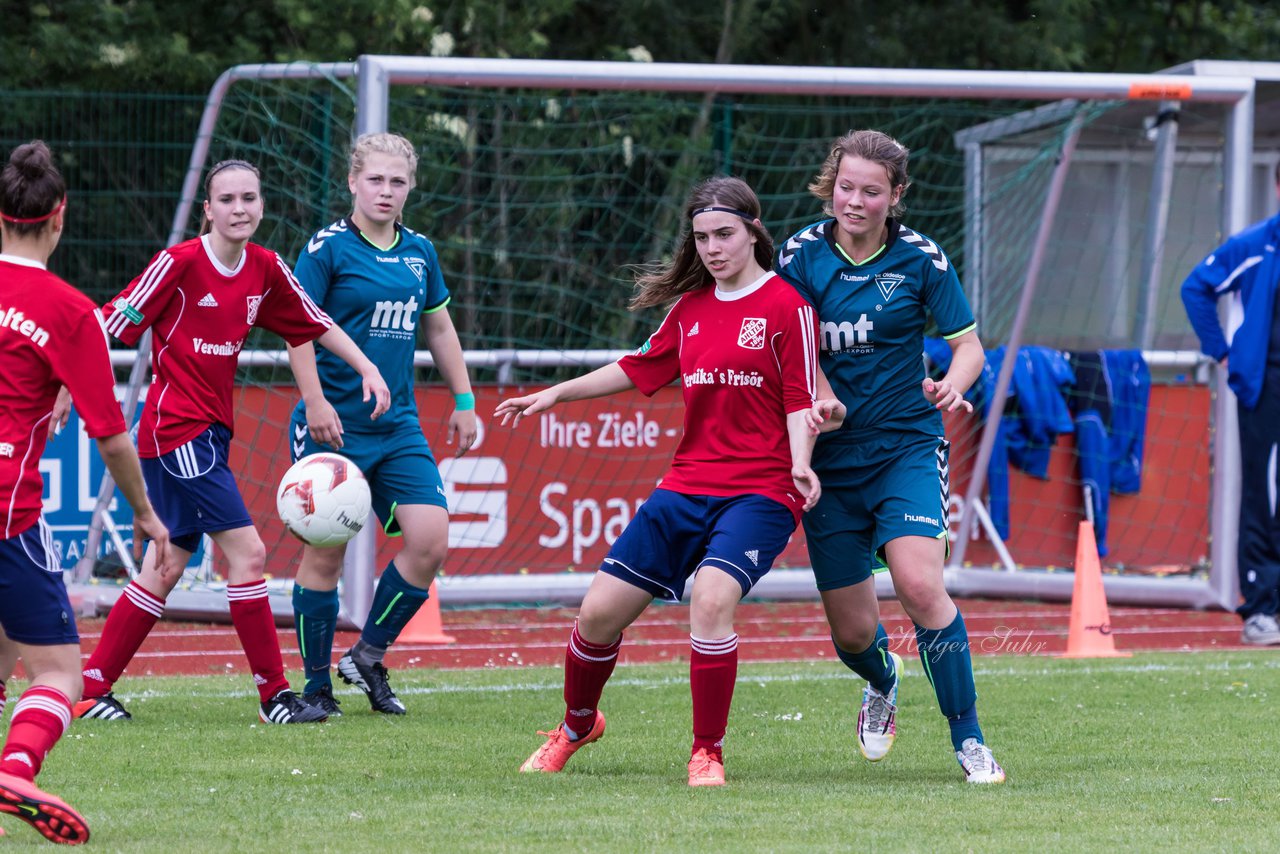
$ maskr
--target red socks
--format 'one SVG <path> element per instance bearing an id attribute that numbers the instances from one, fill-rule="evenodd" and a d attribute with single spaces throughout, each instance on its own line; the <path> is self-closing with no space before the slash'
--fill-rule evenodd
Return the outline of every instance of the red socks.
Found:
<path id="1" fill-rule="evenodd" d="M 599 702 L 604 686 L 613 672 L 622 640 L 621 635 L 611 643 L 603 646 L 593 644 L 582 638 L 575 623 L 566 651 L 564 697 L 566 704 L 565 727 L 580 737 L 586 735 L 594 725 Z"/>
<path id="2" fill-rule="evenodd" d="M 690 680 L 693 710 L 694 751 L 703 748 L 720 757 L 738 670 L 738 636 L 734 634 L 725 638 L 710 640 L 691 637 Z M 565 727 L 580 737 L 592 729 L 602 691 L 616 664 L 622 637 L 607 645 L 595 645 L 583 639 L 575 625 L 566 651 L 564 699 L 566 703 Z"/>
<path id="3" fill-rule="evenodd" d="M 68 727 L 72 714 L 72 702 L 60 691 L 47 686 L 34 686 L 25 691 L 16 704 L 6 740 L 0 752 L 0 771 L 30 781 L 38 774 L 46 756 Z"/>
<path id="4" fill-rule="evenodd" d="M 227 591 L 233 625 L 246 654 L 261 701 L 266 702 L 282 690 L 288 689 L 289 685 L 284 676 L 283 662 L 274 620 L 268 599 L 266 580 L 243 584 L 228 584 Z"/>
<path id="5" fill-rule="evenodd" d="M 725 638 L 710 640 L 690 636 L 692 650 L 690 664 L 690 683 L 692 699 L 694 741 L 693 751 L 703 748 L 720 758 L 736 679 L 738 662 L 738 635 L 734 634 Z"/>
<path id="6" fill-rule="evenodd" d="M 164 601 L 132 581 L 110 612 L 99 643 L 84 668 L 84 698 L 101 697 L 110 691 L 164 611 Z M 246 654 L 261 701 L 265 702 L 281 690 L 288 688 L 274 620 L 268 600 L 265 579 L 245 584 L 229 584 L 227 588 L 232 622 Z"/>
<path id="7" fill-rule="evenodd" d="M 143 588 L 136 581 L 130 583 L 110 611 L 100 641 L 82 671 L 85 684 L 83 696 L 87 698 L 97 698 L 109 693 L 164 611 L 165 602 Z"/>

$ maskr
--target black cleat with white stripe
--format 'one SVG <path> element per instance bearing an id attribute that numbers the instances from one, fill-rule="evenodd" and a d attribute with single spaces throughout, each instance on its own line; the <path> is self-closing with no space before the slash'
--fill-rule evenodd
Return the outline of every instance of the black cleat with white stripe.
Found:
<path id="1" fill-rule="evenodd" d="M 328 716 L 326 712 L 309 704 L 293 691 L 285 688 L 269 700 L 261 704 L 259 715 L 263 723 L 282 724 L 324 722 Z"/>
<path id="2" fill-rule="evenodd" d="M 131 716 L 120 701 L 110 692 L 102 696 L 84 699 L 74 704 L 73 713 L 76 718 L 83 719 L 110 720 L 131 720 Z"/>
<path id="3" fill-rule="evenodd" d="M 389 686 L 388 673 L 384 665 L 378 663 L 371 666 L 361 665 L 349 652 L 339 660 L 338 673 L 344 682 L 357 686 L 366 694 L 373 711 L 386 714 L 399 715 L 406 715 L 406 707 Z"/>

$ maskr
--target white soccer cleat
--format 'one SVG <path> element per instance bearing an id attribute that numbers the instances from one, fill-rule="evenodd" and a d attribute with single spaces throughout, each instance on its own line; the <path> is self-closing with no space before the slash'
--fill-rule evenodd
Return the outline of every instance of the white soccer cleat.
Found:
<path id="1" fill-rule="evenodd" d="M 858 720 L 858 737 L 860 750 L 866 759 L 873 762 L 883 759 L 892 747 L 896 734 L 896 699 L 903 666 L 902 659 L 895 653 L 890 653 L 895 669 L 894 684 L 886 696 L 868 685 L 864 689 L 863 698 Z"/>
<path id="2" fill-rule="evenodd" d="M 956 757 L 966 776 L 966 782 L 977 784 L 996 784 L 1005 782 L 1005 773 L 1001 766 L 995 761 L 991 750 L 984 744 L 979 742 L 974 738 L 968 738 L 962 744 L 961 750 L 956 752 Z"/>
<path id="3" fill-rule="evenodd" d="M 1242 630 L 1241 643 L 1253 645 L 1280 645 L 1280 626 L 1274 616 L 1263 614 L 1254 614 L 1245 620 Z"/>

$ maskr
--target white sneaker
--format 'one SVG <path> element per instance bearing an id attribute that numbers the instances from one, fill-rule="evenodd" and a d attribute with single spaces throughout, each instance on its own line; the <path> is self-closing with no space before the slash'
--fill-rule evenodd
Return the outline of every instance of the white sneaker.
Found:
<path id="1" fill-rule="evenodd" d="M 956 752 L 956 758 L 964 771 L 967 783 L 984 784 L 997 784 L 1005 781 L 1005 773 L 1001 766 L 995 761 L 992 752 L 986 745 L 979 742 L 974 738 L 968 738 L 962 744 L 961 750 Z"/>
<path id="2" fill-rule="evenodd" d="M 1280 627 L 1275 616 L 1264 614 L 1253 614 L 1245 620 L 1241 635 L 1241 643 L 1255 645 L 1280 645 Z"/>
<path id="3" fill-rule="evenodd" d="M 860 750 L 866 759 L 873 762 L 883 759 L 890 750 L 896 735 L 896 697 L 903 666 L 902 659 L 895 653 L 890 653 L 895 669 L 894 683 L 888 694 L 883 694 L 868 685 L 864 689 L 862 703 L 858 719 L 858 737 Z"/>

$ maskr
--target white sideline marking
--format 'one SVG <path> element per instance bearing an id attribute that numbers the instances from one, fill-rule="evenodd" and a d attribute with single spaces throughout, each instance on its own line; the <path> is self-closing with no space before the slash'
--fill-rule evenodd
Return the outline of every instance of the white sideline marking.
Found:
<path id="1" fill-rule="evenodd" d="M 1280 659 L 1270 658 L 1263 662 L 1223 662 L 1171 664 L 1100 660 L 1092 664 L 1080 665 L 1073 661 L 1066 669 L 1073 674 L 1105 674 L 1195 673 L 1210 671 L 1280 670 Z M 562 680 L 539 682 L 516 682 L 494 685 L 396 686 L 396 695 L 475 694 L 557 691 L 563 687 Z M 825 672 L 754 675 L 740 672 L 738 682 L 765 685 L 846 680 L 857 683 L 858 679 L 845 671 Z M 121 698 L 125 703 L 142 698 L 158 698 L 245 699 L 251 691 L 202 691 L 197 688 L 171 691 L 151 689 L 139 692 L 122 693 Z M 1030 669 L 1001 666 L 984 666 L 976 661 L 973 674 L 980 677 L 1023 677 L 1030 676 L 1062 678 L 1063 668 L 1039 667 Z M 688 685 L 687 673 L 669 677 L 644 677 L 622 676 L 611 679 L 609 684 L 641 688 L 653 688 Z M 345 688 L 334 691 L 340 698 L 365 696 L 358 688 Z M 902 676 L 909 678 L 923 678 L 921 669 L 909 667 Z M 768 662 L 752 662 L 748 665 Z"/>
<path id="2" fill-rule="evenodd" d="M 570 629 L 574 622 L 573 617 L 560 620 L 536 623 L 518 622 L 471 624 L 447 626 L 448 631 L 458 633 L 469 631 L 510 631 L 526 633 L 555 628 Z M 1028 608 L 1030 609 L 972 612 L 965 615 L 966 622 L 1025 619 L 1060 616 L 1065 620 L 1070 612 L 1062 608 Z M 235 637 L 232 627 L 203 629 L 158 629 L 151 632 L 148 637 Z M 685 626 L 688 621 L 687 608 L 676 606 L 680 613 L 668 619 L 645 616 L 631 625 L 631 630 L 648 627 Z M 1128 617 L 1186 615 L 1184 609 L 1132 609 L 1120 607 L 1109 609 L 1113 623 L 1118 616 Z M 775 624 L 780 620 L 775 615 L 739 617 L 735 619 L 735 625 Z M 826 624 L 825 616 L 820 615 L 788 617 L 784 619 L 788 625 Z M 1202 629 L 1145 627 L 1132 630 L 1137 633 L 1164 631 L 1190 632 Z M 905 615 L 888 616 L 885 621 L 891 624 L 910 623 Z M 99 639 L 101 632 L 82 632 L 81 639 Z M 1225 626 L 1221 628 L 1200 627 L 1209 630 L 1238 631 L 1238 627 Z M 280 633 L 288 633 L 290 629 L 280 629 Z M 1124 633 L 1125 629 L 1117 629 L 1117 633 Z M 672 606 L 663 606 L 662 611 Z"/>
<path id="3" fill-rule="evenodd" d="M 535 642 L 516 639 L 510 642 L 435 644 L 396 644 L 395 652 L 489 651 L 499 653 L 509 653 L 524 650 L 563 649 L 567 639 Z M 999 640 L 1008 645 L 1035 642 L 1037 638 L 1068 636 L 1068 629 L 1037 629 L 1028 631 L 1014 629 L 1009 636 L 973 631 L 967 635 L 981 655 L 983 641 Z M 1213 633 L 1224 633 L 1234 637 L 1237 630 L 1232 627 L 1142 627 L 1113 630 L 1112 636 L 1176 635 L 1180 636 Z M 156 660 L 196 657 L 229 656 L 238 660 L 244 655 L 240 647 L 226 649 L 208 650 L 139 651 L 133 658 Z M 740 645 L 784 644 L 829 647 L 832 641 L 827 636 L 780 636 L 779 637 L 739 638 Z M 662 648 L 686 648 L 689 642 L 687 636 L 667 639 L 640 639 L 627 641 L 624 647 Z M 1186 650 L 1182 646 L 1130 649 L 1134 652 L 1216 652 L 1224 650 L 1211 648 Z M 204 636 L 224 635 L 229 639 L 235 637 L 234 631 L 221 632 L 200 632 Z M 298 655 L 299 649 L 282 645 L 281 650 L 284 655 Z M 767 661 L 807 661 L 807 656 L 772 659 Z M 914 643 L 914 635 L 906 639 Z M 190 632 L 185 636 L 193 636 L 198 633 Z M 173 635 L 179 637 L 185 634 L 180 632 Z M 1239 652 L 1233 643 L 1230 648 Z M 87 660 L 88 652 L 81 656 Z"/>

